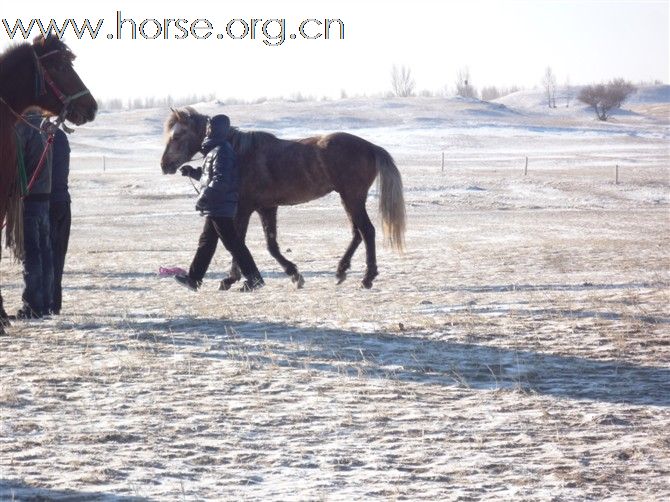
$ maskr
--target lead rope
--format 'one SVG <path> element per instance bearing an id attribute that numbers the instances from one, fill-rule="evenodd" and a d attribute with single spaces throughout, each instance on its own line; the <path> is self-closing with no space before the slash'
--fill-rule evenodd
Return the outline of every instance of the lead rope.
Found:
<path id="1" fill-rule="evenodd" d="M 29 182 L 26 185 L 27 178 L 24 157 L 17 140 L 17 159 L 21 197 L 22 201 L 29 194 L 31 189 L 34 185 L 45 165 L 48 153 L 54 141 L 54 133 L 50 132 L 38 163 Z M 32 128 L 37 130 L 41 134 L 45 131 L 30 124 L 29 124 Z M 0 228 L 0 230 L 3 229 L 7 226 L 7 219 Z"/>
<path id="2" fill-rule="evenodd" d="M 32 176 L 30 181 L 27 186 L 27 193 L 23 198 L 29 194 L 31 190 L 39 176 L 46 162 L 48 152 L 52 146 L 54 141 L 54 133 L 49 133 L 46 144 L 40 158 L 37 166 Z"/>
<path id="3" fill-rule="evenodd" d="M 196 193 L 197 194 L 199 195 L 201 192 L 196 186 L 193 180 L 194 179 L 189 176 L 187 176 L 188 179 Z M 189 162 L 205 160 L 205 156 L 204 156 L 198 159 L 191 159 Z"/>

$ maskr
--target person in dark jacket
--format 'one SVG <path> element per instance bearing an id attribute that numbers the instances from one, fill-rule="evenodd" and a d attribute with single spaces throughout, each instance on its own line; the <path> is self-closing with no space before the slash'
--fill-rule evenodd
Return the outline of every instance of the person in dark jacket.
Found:
<path id="1" fill-rule="evenodd" d="M 197 250 L 187 275 L 178 275 L 174 278 L 181 284 L 194 291 L 199 288 L 213 256 L 219 239 L 237 262 L 245 279 L 241 291 L 249 291 L 262 287 L 264 282 L 249 250 L 237 234 L 234 223 L 239 197 L 239 187 L 240 179 L 238 162 L 234 151 L 227 139 L 230 123 L 226 115 L 216 115 L 210 119 L 206 137 L 201 146 L 201 152 L 206 156 L 202 167 L 197 169 L 190 166 L 183 166 L 180 170 L 182 174 L 201 181 L 202 188 L 195 208 L 206 216 L 204 227 L 200 237 Z"/>
<path id="2" fill-rule="evenodd" d="M 54 274 L 53 283 L 52 312 L 57 315 L 61 313 L 62 302 L 62 281 L 65 259 L 67 253 L 71 226 L 71 212 L 70 207 L 71 201 L 68 186 L 70 155 L 70 148 L 67 136 L 61 129 L 56 129 L 53 147 L 52 172 L 52 184 L 49 215 L 50 219 L 50 231 Z"/>
<path id="3" fill-rule="evenodd" d="M 16 127 L 17 135 L 17 148 L 22 152 L 28 183 L 33 182 L 23 202 L 24 249 L 23 272 L 25 286 L 22 296 L 23 306 L 17 313 L 17 318 L 39 318 L 50 313 L 52 300 L 53 284 L 53 265 L 50 239 L 49 216 L 49 204 L 51 189 L 52 159 L 49 150 L 43 164 L 39 165 L 47 140 L 46 135 L 39 129 L 43 119 L 38 111 L 30 111 L 24 116 L 27 122 L 19 121 Z"/>

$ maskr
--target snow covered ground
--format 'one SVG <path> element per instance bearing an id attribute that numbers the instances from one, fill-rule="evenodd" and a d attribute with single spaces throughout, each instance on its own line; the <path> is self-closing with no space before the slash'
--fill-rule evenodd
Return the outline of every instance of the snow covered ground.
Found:
<path id="1" fill-rule="evenodd" d="M 241 128 L 269 130 L 285 138 L 343 129 L 382 145 L 394 155 L 404 178 L 408 217 L 407 252 L 400 256 L 379 245 L 380 274 L 372 290 L 359 289 L 365 258 L 360 249 L 346 283 L 335 286 L 334 269 L 351 235 L 337 195 L 279 211 L 279 243 L 305 276 L 306 288 L 297 291 L 266 252 L 258 220 L 253 217 L 248 240 L 268 285 L 254 294 L 216 291 L 230 260 L 220 249 L 201 292 L 191 293 L 156 275 L 159 266 L 188 266 L 202 225 L 194 209 L 194 191 L 184 178 L 159 174 L 164 109 L 106 113 L 72 135 L 73 230 L 66 272 L 63 315 L 42 321 L 17 322 L 0 342 L 0 500 L 426 499 L 661 500 L 670 498 L 670 374 L 669 255 L 670 109 L 667 86 L 644 89 L 629 107 L 604 124 L 580 106 L 545 110 L 540 93 L 524 92 L 490 103 L 451 98 L 363 99 L 295 103 L 270 101 L 253 105 L 197 104 L 199 112 L 228 114 Z M 3 292 L 11 309 L 19 307 L 22 282 L 19 265 L 4 259 L 1 265 Z M 373 190 L 368 208 L 375 213 L 377 194 Z"/>

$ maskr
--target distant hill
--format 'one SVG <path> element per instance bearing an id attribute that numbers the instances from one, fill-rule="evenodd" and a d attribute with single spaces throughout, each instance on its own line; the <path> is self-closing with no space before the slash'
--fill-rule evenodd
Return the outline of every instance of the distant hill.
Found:
<path id="1" fill-rule="evenodd" d="M 502 104 L 511 109 L 542 111 L 547 109 L 547 100 L 543 89 L 534 89 L 532 90 L 522 90 L 494 100 L 495 103 Z M 670 104 L 670 85 L 652 85 L 639 87 L 636 93 L 634 94 L 624 103 L 623 108 L 635 107 L 635 105 L 666 105 Z M 586 106 L 576 99 L 576 98 L 583 86 L 573 86 L 571 90 L 570 106 L 578 109 L 582 109 Z M 556 97 L 556 101 L 557 109 L 565 108 L 566 102 L 566 94 L 565 89 L 559 87 Z"/>

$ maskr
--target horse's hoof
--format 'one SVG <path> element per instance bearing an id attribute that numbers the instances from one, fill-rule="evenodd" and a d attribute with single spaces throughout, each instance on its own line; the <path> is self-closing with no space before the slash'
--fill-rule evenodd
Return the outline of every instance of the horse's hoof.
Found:
<path id="1" fill-rule="evenodd" d="M 219 290 L 222 291 L 226 291 L 230 289 L 232 285 L 232 284 L 229 280 L 225 279 L 220 282 Z"/>
<path id="2" fill-rule="evenodd" d="M 337 281 L 337 285 L 339 285 L 343 283 L 346 280 L 347 276 L 346 272 L 338 272 L 336 275 Z"/>
<path id="3" fill-rule="evenodd" d="M 362 285 L 365 289 L 369 289 L 372 288 L 373 283 L 373 279 L 369 279 L 365 278 L 367 279 L 363 279 L 361 283 Z"/>
<path id="4" fill-rule="evenodd" d="M 305 283 L 305 281 L 302 275 L 302 274 L 297 273 L 292 276 L 292 281 L 296 286 L 297 289 L 302 289 Z"/>

